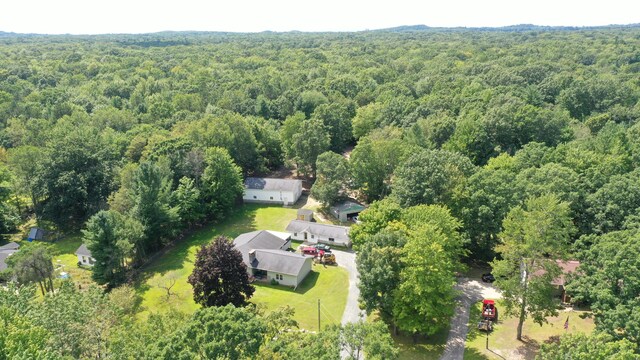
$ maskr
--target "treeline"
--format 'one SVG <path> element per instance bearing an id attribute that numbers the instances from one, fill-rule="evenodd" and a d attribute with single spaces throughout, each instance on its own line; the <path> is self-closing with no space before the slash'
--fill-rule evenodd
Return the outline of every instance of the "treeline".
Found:
<path id="1" fill-rule="evenodd" d="M 293 310 L 287 307 L 265 314 L 258 308 L 229 306 L 202 308 L 190 316 L 177 312 L 150 315 L 145 319 L 136 318 L 138 300 L 134 289 L 126 286 L 115 289 L 108 294 L 96 287 L 78 290 L 71 281 L 64 281 L 56 293 L 37 299 L 34 287 L 17 287 L 11 283 L 7 289 L 0 288 L 0 359 L 227 359 L 308 359 L 341 360 L 341 351 L 356 360 L 365 350 L 370 359 L 392 359 L 397 357 L 397 352 L 384 324 L 380 322 L 348 324 L 343 327 L 331 326 L 316 334 L 298 329 L 296 321 L 292 319 Z"/>

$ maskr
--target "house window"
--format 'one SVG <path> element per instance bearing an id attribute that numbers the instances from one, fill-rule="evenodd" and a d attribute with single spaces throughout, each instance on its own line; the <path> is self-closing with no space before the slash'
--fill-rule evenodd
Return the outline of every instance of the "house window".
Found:
<path id="1" fill-rule="evenodd" d="M 297 233 L 295 233 L 292 235 L 297 236 Z"/>
<path id="2" fill-rule="evenodd" d="M 254 194 L 253 199 L 257 199 L 257 195 L 256 197 Z"/>
<path id="3" fill-rule="evenodd" d="M 283 275 L 279 274 L 276 274 L 276 280 L 283 280 Z"/>
<path id="4" fill-rule="evenodd" d="M 84 263 L 88 262 L 86 260 L 86 257 L 84 256 L 82 256 L 82 262 Z"/>
<path id="5" fill-rule="evenodd" d="M 314 235 L 311 235 L 311 239 L 314 239 Z"/>
<path id="6" fill-rule="evenodd" d="M 328 238 L 329 241 L 333 242 L 336 240 L 333 238 Z"/>
<path id="7" fill-rule="evenodd" d="M 271 195 L 270 200 L 273 200 L 273 197 Z"/>

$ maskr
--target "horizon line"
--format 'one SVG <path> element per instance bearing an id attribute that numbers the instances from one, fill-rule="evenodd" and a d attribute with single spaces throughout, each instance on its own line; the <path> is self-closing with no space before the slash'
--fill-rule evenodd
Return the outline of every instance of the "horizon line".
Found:
<path id="1" fill-rule="evenodd" d="M 166 33 L 200 33 L 204 34 L 208 33 L 243 34 L 255 34 L 272 33 L 281 34 L 294 33 L 313 34 L 332 33 L 336 34 L 343 33 L 355 33 L 398 30 L 411 31 L 440 30 L 479 30 L 492 29 L 497 30 L 521 27 L 525 28 L 558 29 L 576 30 L 587 29 L 625 27 L 640 27 L 640 22 L 635 23 L 596 25 L 540 25 L 529 23 L 524 23 L 498 26 L 429 26 L 425 24 L 401 25 L 389 27 L 357 30 L 320 30 L 316 31 L 300 30 L 293 29 L 284 31 L 280 30 L 240 31 L 214 30 L 164 30 L 144 32 L 115 32 L 93 33 L 50 33 L 28 32 L 17 32 L 0 30 L 0 34 L 11 35 L 48 36 L 94 36 L 117 35 L 150 35 Z"/>

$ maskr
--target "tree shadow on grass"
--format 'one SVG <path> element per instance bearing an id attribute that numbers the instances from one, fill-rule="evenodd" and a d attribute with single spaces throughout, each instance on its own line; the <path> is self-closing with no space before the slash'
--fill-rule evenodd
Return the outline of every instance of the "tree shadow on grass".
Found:
<path id="1" fill-rule="evenodd" d="M 540 344 L 536 340 L 532 339 L 527 336 L 523 335 L 522 340 L 516 350 L 516 352 L 520 355 L 525 359 L 530 360 L 528 359 L 534 360 L 540 349 Z"/>
<path id="2" fill-rule="evenodd" d="M 472 348 L 465 348 L 464 356 L 464 360 L 490 360 L 487 356 L 476 349 Z"/>

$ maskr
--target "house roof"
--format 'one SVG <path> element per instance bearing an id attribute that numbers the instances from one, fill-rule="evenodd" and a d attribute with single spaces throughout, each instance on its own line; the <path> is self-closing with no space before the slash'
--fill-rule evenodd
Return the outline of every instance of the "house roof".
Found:
<path id="1" fill-rule="evenodd" d="M 323 224 L 300 220 L 292 220 L 285 230 L 291 233 L 306 232 L 311 234 L 343 241 L 349 241 L 349 228 L 342 226 Z"/>
<path id="2" fill-rule="evenodd" d="M 576 271 L 580 264 L 580 261 L 571 261 L 573 260 L 568 261 L 556 260 L 556 262 L 562 270 L 562 274 L 557 278 L 552 281 L 552 285 L 558 285 L 565 286 L 565 275 L 573 273 Z"/>
<path id="3" fill-rule="evenodd" d="M 313 210 L 309 209 L 298 209 L 297 212 L 298 215 L 313 215 Z"/>
<path id="4" fill-rule="evenodd" d="M 246 189 L 266 190 L 275 191 L 288 191 L 293 192 L 297 190 L 301 185 L 302 181 L 293 179 L 262 178 L 248 177 L 245 181 L 244 185 Z"/>
<path id="5" fill-rule="evenodd" d="M 312 261 L 311 257 L 306 257 L 302 255 L 282 250 L 260 249 L 256 249 L 254 253 L 255 257 L 250 264 L 252 268 L 265 271 L 269 271 L 296 276 L 298 276 L 306 261 Z"/>
<path id="6" fill-rule="evenodd" d="M 354 213 L 358 213 L 365 210 L 367 208 L 364 206 L 359 204 L 352 201 L 346 201 L 344 202 L 331 207 L 330 210 L 339 213 L 345 213 L 349 214 Z"/>
<path id="7" fill-rule="evenodd" d="M 269 271 L 273 271 L 285 274 L 297 275 L 297 272 L 294 273 L 290 272 L 302 266 L 284 264 L 289 260 L 296 264 L 296 259 L 288 256 L 291 255 L 298 255 L 282 250 L 289 240 L 290 234 L 276 231 L 261 230 L 242 234 L 235 238 L 233 242 L 235 246 L 241 253 L 243 258 L 243 262 L 249 267 L 261 270 Z M 249 252 L 255 250 L 255 258 L 251 261 Z M 268 253 L 276 250 L 277 254 Z"/>
<path id="8" fill-rule="evenodd" d="M 260 230 L 242 234 L 235 238 L 233 242 L 238 249 L 242 251 L 243 248 L 252 249 L 279 249 L 286 244 L 290 235 L 286 233 L 264 230 Z"/>
<path id="9" fill-rule="evenodd" d="M 550 283 L 553 285 L 564 286 L 566 282 L 565 276 L 568 274 L 574 273 L 580 265 L 580 262 L 575 260 L 570 260 L 566 261 L 560 260 L 556 260 L 556 262 L 560 268 L 562 272 L 560 276 L 555 279 Z M 544 270 L 539 270 L 534 273 L 534 276 L 540 276 L 545 274 L 547 272 Z"/>
<path id="10" fill-rule="evenodd" d="M 92 257 L 91 251 L 87 248 L 85 244 L 82 244 L 76 251 L 75 253 L 76 255 Z"/>

